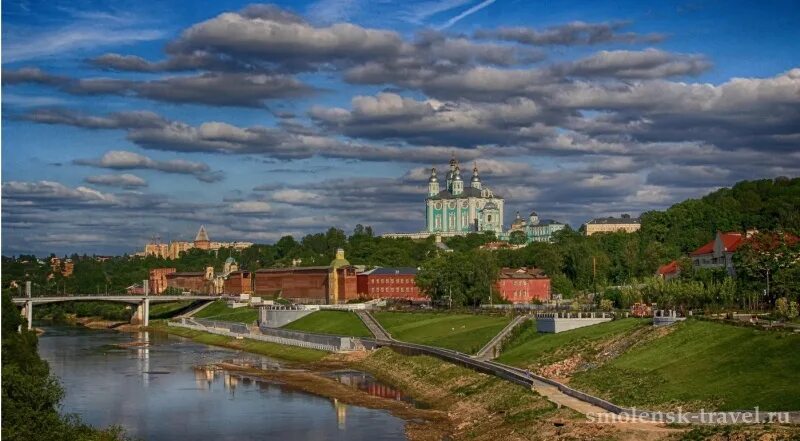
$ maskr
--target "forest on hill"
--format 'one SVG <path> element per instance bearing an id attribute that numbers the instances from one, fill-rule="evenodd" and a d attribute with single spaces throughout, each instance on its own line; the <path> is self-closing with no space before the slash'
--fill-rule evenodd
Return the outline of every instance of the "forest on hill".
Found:
<path id="1" fill-rule="evenodd" d="M 664 211 L 650 211 L 642 215 L 642 228 L 640 232 L 598 234 L 588 237 L 577 231 L 566 229 L 557 234 L 553 243 L 532 243 L 520 249 L 489 252 L 479 250 L 480 246 L 495 239 L 492 234 L 473 234 L 444 240 L 454 253 L 440 253 L 432 237 L 422 240 L 384 238 L 375 235 L 371 227 L 358 225 L 349 236 L 342 229 L 332 228 L 323 233 L 309 234 L 297 240 L 287 235 L 274 244 L 258 244 L 241 251 L 226 249 L 215 252 L 192 249 L 175 260 L 123 256 L 101 261 L 89 256 L 70 256 L 75 263 L 74 274 L 69 277 L 51 274 L 49 264 L 31 256 L 2 257 L 3 288 L 8 290 L 12 281 L 34 280 L 34 292 L 123 292 L 126 287 L 147 278 L 150 268 L 173 267 L 180 271 L 198 271 L 210 265 L 220 272 L 227 257 L 234 257 L 242 268 L 251 269 L 289 266 L 299 258 L 301 266 L 328 265 L 337 248 L 344 248 L 348 259 L 353 265 L 378 266 L 407 266 L 436 269 L 442 276 L 437 280 L 424 283 L 447 283 L 464 295 L 464 303 L 478 303 L 493 281 L 492 270 L 501 267 L 536 266 L 552 277 L 554 291 L 566 296 L 611 286 L 624 285 L 653 275 L 659 265 L 680 258 L 713 238 L 716 231 L 742 231 L 753 228 L 763 231 L 781 231 L 800 234 L 800 178 L 778 178 L 771 180 L 744 181 L 699 198 L 681 202 Z M 800 284 L 796 263 L 772 275 L 788 286 Z M 742 286 L 755 291 L 758 280 L 742 280 Z M 701 275 L 719 281 L 720 275 Z M 485 276 L 468 276 L 479 273 Z"/>

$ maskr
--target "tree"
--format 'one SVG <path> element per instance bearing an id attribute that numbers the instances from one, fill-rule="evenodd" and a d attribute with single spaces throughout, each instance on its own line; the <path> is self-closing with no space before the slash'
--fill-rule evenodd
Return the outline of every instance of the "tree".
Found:
<path id="1" fill-rule="evenodd" d="M 511 232 L 509 236 L 509 243 L 515 245 L 521 245 L 527 243 L 527 236 L 524 231 L 519 230 Z"/>

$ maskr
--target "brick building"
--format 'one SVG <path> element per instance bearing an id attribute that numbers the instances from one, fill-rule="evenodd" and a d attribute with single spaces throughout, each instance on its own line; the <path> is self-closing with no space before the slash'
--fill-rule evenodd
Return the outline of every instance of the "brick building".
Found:
<path id="1" fill-rule="evenodd" d="M 237 270 L 229 273 L 225 279 L 223 292 L 226 294 L 234 294 L 253 293 L 253 273 L 245 270 Z"/>
<path id="2" fill-rule="evenodd" d="M 534 268 L 502 268 L 496 286 L 498 295 L 504 299 L 513 303 L 529 303 L 534 300 L 546 301 L 551 299 L 551 289 L 550 278 L 544 274 L 541 270 Z"/>
<path id="3" fill-rule="evenodd" d="M 428 298 L 420 292 L 415 281 L 417 272 L 417 268 L 407 267 L 388 267 L 384 268 L 377 268 L 357 274 L 357 292 L 360 297 L 374 299 L 378 298 L 401 299 L 415 300 Z"/>
<path id="4" fill-rule="evenodd" d="M 168 286 L 167 281 L 167 275 L 177 272 L 175 268 L 154 268 L 149 271 L 149 289 L 150 293 L 155 294 L 162 294 L 166 290 Z"/>
<path id="5" fill-rule="evenodd" d="M 357 291 L 357 279 L 355 270 L 344 257 L 344 251 L 340 248 L 336 253 L 336 257 L 329 266 L 296 267 L 288 268 L 262 269 L 255 271 L 254 282 L 254 293 L 259 296 L 270 297 L 277 295 L 297 303 L 335 304 L 358 298 Z"/>

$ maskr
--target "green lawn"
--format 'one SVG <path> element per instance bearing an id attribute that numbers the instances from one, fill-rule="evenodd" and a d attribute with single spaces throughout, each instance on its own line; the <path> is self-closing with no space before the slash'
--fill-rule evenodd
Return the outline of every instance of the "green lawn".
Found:
<path id="1" fill-rule="evenodd" d="M 800 335 L 781 332 L 770 332 L 696 320 L 691 320 L 676 325 L 674 332 L 634 348 L 601 367 L 576 374 L 570 384 L 584 391 L 597 393 L 617 404 L 631 406 L 669 407 L 676 402 L 691 403 L 693 407 L 712 407 L 723 410 L 745 409 L 759 406 L 760 410 L 800 410 Z"/>
<path id="2" fill-rule="evenodd" d="M 210 305 L 198 312 L 194 317 L 196 318 L 223 321 L 233 322 L 250 323 L 255 322 L 258 318 L 258 310 L 250 307 L 231 308 L 227 306 L 226 302 L 221 300 L 217 300 Z"/>
<path id="3" fill-rule="evenodd" d="M 406 313 L 402 312 L 377 312 L 373 315 L 389 333 L 396 339 L 409 342 L 429 345 L 452 349 L 471 354 L 476 352 L 481 348 L 507 325 L 510 321 L 509 317 L 466 314 L 456 314 L 425 312 Z"/>
<path id="4" fill-rule="evenodd" d="M 589 349 L 594 342 L 607 339 L 649 325 L 650 321 L 646 319 L 637 319 L 629 318 L 586 327 L 555 334 L 537 333 L 535 323 L 531 323 L 525 331 L 521 333 L 506 344 L 497 360 L 502 363 L 523 367 L 535 365 L 548 364 L 564 358 L 563 353 L 568 352 L 576 352 Z"/>
<path id="5" fill-rule="evenodd" d="M 154 329 L 189 338 L 200 343 L 237 349 L 252 353 L 259 354 L 290 361 L 301 362 L 313 362 L 321 359 L 328 355 L 327 352 L 318 350 L 247 339 L 238 340 L 230 337 L 189 329 L 172 326 L 153 326 Z"/>
<path id="6" fill-rule="evenodd" d="M 348 311 L 323 310 L 314 312 L 284 326 L 282 328 L 292 330 L 321 333 L 351 336 L 356 337 L 372 337 L 372 335 L 360 319 L 355 313 Z"/>
<path id="7" fill-rule="evenodd" d="M 156 303 L 151 303 L 149 311 L 151 319 L 158 319 L 171 317 L 193 303 L 192 301 L 180 301 L 178 302 Z"/>

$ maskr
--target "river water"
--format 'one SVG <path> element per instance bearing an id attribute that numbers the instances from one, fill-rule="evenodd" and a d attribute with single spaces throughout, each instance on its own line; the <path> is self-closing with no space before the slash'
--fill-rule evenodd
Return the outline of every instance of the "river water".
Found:
<path id="1" fill-rule="evenodd" d="M 279 384 L 224 371 L 201 368 L 211 363 L 228 360 L 242 361 L 266 368 L 275 367 L 279 362 L 269 358 L 196 343 L 180 337 L 159 333 L 123 333 L 74 327 L 48 327 L 40 338 L 39 353 L 49 362 L 52 372 L 59 377 L 66 393 L 62 411 L 79 414 L 85 422 L 101 427 L 115 424 L 124 427 L 128 435 L 138 439 L 158 441 L 163 440 L 220 441 L 235 440 L 404 440 L 404 421 L 384 411 L 356 407 L 288 388 Z M 366 390 L 378 390 L 385 395 L 387 387 L 366 382 L 362 373 L 349 375 L 335 374 L 338 380 Z M 398 393 L 390 392 L 391 399 L 404 399 Z"/>

